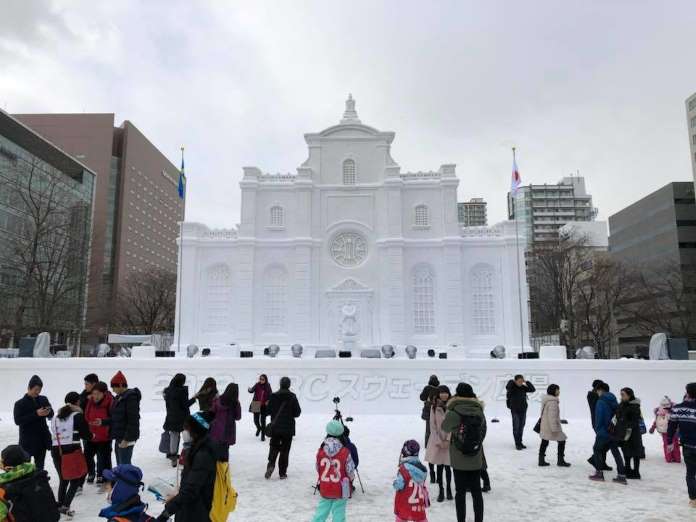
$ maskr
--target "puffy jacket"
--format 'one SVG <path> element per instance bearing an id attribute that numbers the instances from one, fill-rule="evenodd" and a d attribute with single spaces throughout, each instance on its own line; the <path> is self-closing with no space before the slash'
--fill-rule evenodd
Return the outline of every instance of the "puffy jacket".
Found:
<path id="1" fill-rule="evenodd" d="M 141 392 L 136 388 L 132 388 L 119 395 L 114 398 L 111 411 L 110 426 L 110 438 L 116 441 L 124 441 L 133 442 L 139 439 L 140 435 L 140 410 Z"/>
<path id="2" fill-rule="evenodd" d="M 420 461 L 417 456 L 413 456 L 409 457 L 401 458 L 400 462 L 408 471 L 412 479 L 418 484 L 424 484 L 428 476 L 428 470 Z M 406 485 L 401 473 L 398 473 L 393 483 L 393 488 L 397 491 L 403 490 Z"/>
<path id="3" fill-rule="evenodd" d="M 640 421 L 642 416 L 639 399 L 635 399 L 629 402 L 621 402 L 617 409 L 617 430 L 621 435 L 621 446 L 626 457 L 640 457 L 643 447 L 642 440 L 642 436 L 640 432 Z"/>
<path id="4" fill-rule="evenodd" d="M 54 413 L 52 410 L 47 417 L 41 417 L 35 412 L 39 409 L 45 407 L 51 408 L 50 401 L 44 396 L 39 396 L 35 399 L 26 395 L 14 404 L 14 420 L 16 425 L 19 426 L 19 445 L 27 452 L 32 455 L 51 447 L 51 437 L 47 421 L 53 418 Z"/>
<path id="5" fill-rule="evenodd" d="M 604 439 L 609 439 L 610 435 L 608 429 L 614 415 L 618 407 L 618 403 L 614 394 L 610 392 L 604 392 L 599 398 L 595 407 L 595 425 L 594 427 L 597 437 Z"/>
<path id="6" fill-rule="evenodd" d="M 54 495 L 49 483 L 49 478 L 46 471 L 38 471 L 33 463 L 24 463 L 10 471 L 0 474 L 0 521 L 4 522 L 7 518 L 10 506 L 12 506 L 12 514 L 16 522 L 56 522 L 61 518 Z"/>
<path id="7" fill-rule="evenodd" d="M 94 437 L 91 442 L 98 443 L 106 442 L 110 440 L 109 433 L 109 423 L 110 413 L 113 402 L 113 396 L 107 392 L 102 400 L 97 403 L 90 399 L 88 400 L 85 412 L 85 418 Z M 94 425 L 91 423 L 97 420 L 102 420 L 102 425 Z"/>
<path id="8" fill-rule="evenodd" d="M 179 493 L 166 504 L 166 512 L 175 515 L 176 522 L 210 522 L 210 512 L 212 505 L 217 466 L 216 448 L 213 442 L 207 436 L 192 446 L 183 469 Z"/>
<path id="9" fill-rule="evenodd" d="M 182 432 L 184 422 L 190 414 L 190 406 L 196 402 L 196 398 L 189 399 L 189 391 L 187 386 L 169 386 L 163 390 L 163 396 L 165 400 L 166 416 L 163 428 L 164 430 L 176 432 Z"/>
<path id="10" fill-rule="evenodd" d="M 485 439 L 487 428 L 482 402 L 475 398 L 466 398 L 455 396 L 447 403 L 447 412 L 442 425 L 442 430 L 449 433 L 456 431 L 459 427 L 461 422 L 461 416 L 480 416 L 482 423 L 482 440 Z M 451 465 L 455 470 L 472 471 L 483 469 L 483 460 L 482 449 L 480 449 L 476 455 L 464 455 L 454 444 L 450 444 L 450 457 Z"/>
<path id="11" fill-rule="evenodd" d="M 219 397 L 213 402 L 212 411 L 215 415 L 211 425 L 210 436 L 212 440 L 230 446 L 236 444 L 236 421 L 241 420 L 241 406 L 238 400 L 233 406 L 226 406 L 221 402 L 221 398 Z"/>
<path id="12" fill-rule="evenodd" d="M 295 419 L 301 415 L 301 409 L 296 395 L 289 390 L 285 389 L 281 389 L 270 396 L 267 407 L 269 413 L 273 424 L 273 435 L 278 436 L 295 436 Z"/>
<path id="13" fill-rule="evenodd" d="M 669 443 L 674 443 L 676 434 L 678 430 L 682 446 L 696 450 L 696 400 L 688 399 L 672 408 L 671 414 L 668 427 L 667 437 Z"/>

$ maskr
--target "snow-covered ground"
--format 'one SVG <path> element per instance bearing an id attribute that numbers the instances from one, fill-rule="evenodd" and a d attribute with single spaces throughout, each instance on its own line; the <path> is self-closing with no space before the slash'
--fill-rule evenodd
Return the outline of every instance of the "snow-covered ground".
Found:
<path id="1" fill-rule="evenodd" d="M 569 470 L 553 466 L 541 469 L 537 467 L 538 436 L 531 431 L 534 420 L 529 418 L 526 439 L 529 450 L 517 452 L 513 446 L 509 419 L 503 417 L 501 424 L 490 423 L 485 445 L 493 491 L 485 496 L 486 521 L 560 521 L 589 520 L 646 522 L 692 520 L 696 512 L 689 508 L 685 489 L 683 465 L 665 463 L 661 453 L 661 440 L 658 435 L 646 435 L 647 460 L 642 462 L 643 481 L 631 481 L 626 487 L 610 483 L 598 484 L 586 480 L 591 471 L 586 461 L 592 447 L 592 434 L 589 422 L 573 421 L 565 427 L 569 436 L 567 458 L 573 465 Z M 251 417 L 246 412 L 238 428 L 238 443 L 230 452 L 233 482 L 239 493 L 238 509 L 229 520 L 249 522 L 308 522 L 318 499 L 313 496 L 314 458 L 325 424 L 331 415 L 327 416 L 309 415 L 300 418 L 290 458 L 289 479 L 281 482 L 276 475 L 268 482 L 263 477 L 268 446 L 255 438 Z M 348 505 L 349 520 L 363 522 L 391 521 L 393 501 L 392 480 L 395 473 L 398 453 L 404 440 L 411 438 L 422 439 L 423 424 L 417 411 L 412 415 L 387 416 L 365 415 L 344 411 L 355 416 L 355 422 L 351 425 L 352 435 L 360 451 L 360 473 L 367 493 L 358 492 Z M 147 413 L 143 419 L 143 438 L 136 447 L 134 463 L 144 469 L 146 481 L 155 477 L 174 480 L 174 471 L 157 451 L 163 416 Z M 74 499 L 75 522 L 99 520 L 96 515 L 105 502 L 104 494 L 98 494 L 94 486 L 86 486 L 83 495 Z M 455 520 L 454 502 L 434 503 L 428 514 L 430 522 L 450 522 Z M 16 428 L 11 422 L 11 414 L 0 414 L 0 448 L 16 441 Z M 143 493 L 152 513 L 159 514 L 161 507 L 148 493 Z M 547 459 L 555 465 L 555 443 L 552 443 Z M 47 467 L 55 479 L 52 462 L 47 458 Z"/>

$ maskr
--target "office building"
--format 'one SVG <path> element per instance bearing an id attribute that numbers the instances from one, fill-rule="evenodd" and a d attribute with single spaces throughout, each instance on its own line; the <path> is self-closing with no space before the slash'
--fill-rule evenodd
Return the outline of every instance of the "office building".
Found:
<path id="1" fill-rule="evenodd" d="M 81 337 L 86 311 L 87 274 L 95 172 L 5 112 L 0 111 L 0 338 L 0 346 L 12 345 L 18 337 L 48 331 L 54 343 L 77 344 Z"/>
<path id="2" fill-rule="evenodd" d="M 457 205 L 459 225 L 467 227 L 476 226 L 487 226 L 487 203 L 481 198 L 473 198 L 466 202 L 459 202 Z"/>
<path id="3" fill-rule="evenodd" d="M 96 178 L 88 308 L 89 342 L 95 342 L 107 334 L 119 288 L 123 287 L 130 272 L 155 268 L 176 272 L 178 224 L 183 219 L 183 202 L 178 196 L 178 168 L 163 155 L 132 122 L 126 120 L 116 128 L 114 114 L 22 114 L 15 117 L 68 152 L 96 173 Z"/>
<path id="4" fill-rule="evenodd" d="M 689 97 L 686 101 L 687 124 L 690 150 L 690 157 L 694 180 L 696 184 L 696 93 Z"/>

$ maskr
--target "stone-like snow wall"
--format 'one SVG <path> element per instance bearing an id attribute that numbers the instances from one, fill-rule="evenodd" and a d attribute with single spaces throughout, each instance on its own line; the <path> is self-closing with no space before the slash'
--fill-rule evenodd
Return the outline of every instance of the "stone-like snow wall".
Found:
<path id="1" fill-rule="evenodd" d="M 626 360 L 607 361 L 481 360 L 393 359 L 389 360 L 345 359 L 320 360 L 310 359 L 228 358 L 170 359 L 0 359 L 0 411 L 11 412 L 14 402 L 24 393 L 29 378 L 36 373 L 44 380 L 44 392 L 55 407 L 60 406 L 67 391 L 81 391 L 85 374 L 95 372 L 108 383 L 117 370 L 123 371 L 132 387 L 138 387 L 143 394 L 142 411 L 165 411 L 160 393 L 176 372 L 186 373 L 189 390 L 197 389 L 207 376 L 216 377 L 221 392 L 229 381 L 239 383 L 243 409 L 248 408 L 250 396 L 245 390 L 254 383 L 259 373 L 267 373 L 275 391 L 281 376 L 288 375 L 293 381 L 293 389 L 298 395 L 304 412 L 331 414 L 333 397 L 338 396 L 342 399 L 340 407 L 345 415 L 376 414 L 405 414 L 412 412 L 417 420 L 421 410 L 419 395 L 431 374 L 437 374 L 442 382 L 454 389 L 459 381 L 470 382 L 477 393 L 486 403 L 488 417 L 508 415 L 505 405 L 505 384 L 515 373 L 521 373 L 537 387 L 537 393 L 531 396 L 529 419 L 537 415 L 539 400 L 549 384 L 554 383 L 561 387 L 561 407 L 565 418 L 584 418 L 589 414 L 585 396 L 593 379 L 606 380 L 617 395 L 621 387 L 632 387 L 643 403 L 643 411 L 648 423 L 652 421 L 652 410 L 665 393 L 677 402 L 683 397 L 685 384 L 696 380 L 696 361 L 648 361 Z M 11 422 L 11 418 L 3 418 L 3 422 Z"/>

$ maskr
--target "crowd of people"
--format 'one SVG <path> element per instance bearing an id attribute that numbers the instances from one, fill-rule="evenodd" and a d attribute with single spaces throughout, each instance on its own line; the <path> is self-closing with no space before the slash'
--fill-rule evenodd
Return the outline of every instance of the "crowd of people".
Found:
<path id="1" fill-rule="evenodd" d="M 206 379 L 200 389 L 191 396 L 184 374 L 176 374 L 162 393 L 166 411 L 159 451 L 181 474 L 177 489 L 164 497 L 163 510 L 156 516 L 146 514 L 147 505 L 139 498 L 144 472 L 133 464 L 133 451 L 140 438 L 140 390 L 129 387 L 126 377 L 120 370 L 110 379 L 110 388 L 94 374 L 85 375 L 83 391 L 70 391 L 56 412 L 43 392 L 43 383 L 39 376 L 30 377 L 26 394 L 14 404 L 14 419 L 19 429 L 19 443 L 5 447 L 0 455 L 0 522 L 51 522 L 74 515 L 73 502 L 87 483 L 109 492 L 110 503 L 98 515 L 112 522 L 174 519 L 178 522 L 201 522 L 221 519 L 213 516 L 215 512 L 229 513 L 233 506 L 227 493 L 223 502 L 215 498 L 221 486 L 221 464 L 226 467 L 242 413 L 238 383 L 229 383 L 221 394 L 213 377 Z M 476 522 L 484 521 L 484 494 L 492 490 L 484 449 L 487 427 L 485 406 L 469 383 L 459 382 L 454 393 L 433 374 L 421 394 L 425 427 L 424 446 L 412 439 L 402 443 L 393 487 L 395 522 L 425 522 L 431 502 L 428 484 L 437 487 L 436 503 L 453 501 L 457 522 L 465 521 L 469 494 Z M 606 382 L 595 380 L 587 398 L 595 440 L 588 462 L 594 469 L 590 481 L 605 482 L 605 472 L 613 471 L 606 459 L 610 452 L 617 472 L 612 482 L 622 485 L 641 478 L 641 460 L 645 458 L 644 434 L 660 434 L 666 463 L 685 463 L 689 506 L 696 508 L 696 383 L 687 384 L 683 402 L 676 404 L 667 396 L 653 409 L 653 421 L 648 429 L 638 399 L 631 388 L 622 388 L 617 399 Z M 354 495 L 359 462 L 357 450 L 351 439 L 339 411 L 327 426 L 316 456 L 318 502 L 312 522 L 346 521 L 348 500 Z M 288 377 L 282 377 L 275 392 L 264 373 L 248 390 L 257 438 L 269 438 L 265 479 L 271 479 L 277 467 L 280 480 L 287 479 L 291 448 L 301 407 Z M 538 467 L 551 466 L 545 458 L 551 442 L 557 442 L 557 466 L 566 468 L 572 465 L 565 460 L 566 437 L 560 412 L 561 387 L 552 383 L 540 397 L 541 412 L 533 430 L 539 435 Z M 518 374 L 506 384 L 506 403 L 511 413 L 514 448 L 523 452 L 529 395 L 537 392 L 534 385 Z M 44 465 L 49 450 L 59 481 L 54 492 Z M 199 411 L 189 410 L 198 401 Z"/>

